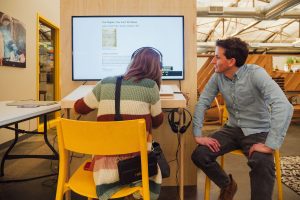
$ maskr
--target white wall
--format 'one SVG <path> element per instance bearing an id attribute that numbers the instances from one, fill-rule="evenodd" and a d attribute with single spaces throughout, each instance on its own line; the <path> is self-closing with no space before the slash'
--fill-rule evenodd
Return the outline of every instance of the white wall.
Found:
<path id="1" fill-rule="evenodd" d="M 37 99 L 36 76 L 37 78 L 36 69 L 36 40 L 37 32 L 36 28 L 37 22 L 37 13 L 44 17 L 59 27 L 60 23 L 60 0 L 21 0 L 0 0 L 0 12 L 10 15 L 10 16 L 19 20 L 24 24 L 26 31 L 26 68 L 20 68 L 0 66 L 0 101 L 12 100 Z M 4 129 L 0 129 L 0 144 L 11 139 L 13 135 L 5 133 L 9 132 Z M 21 125 L 32 129 L 36 129 L 36 120 L 30 122 L 26 122 Z"/>

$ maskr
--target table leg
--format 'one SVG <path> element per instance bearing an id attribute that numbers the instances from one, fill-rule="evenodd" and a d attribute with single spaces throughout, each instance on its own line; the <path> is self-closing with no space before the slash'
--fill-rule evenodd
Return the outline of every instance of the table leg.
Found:
<path id="1" fill-rule="evenodd" d="M 0 176 L 4 176 L 4 167 L 5 161 L 8 157 L 8 155 L 15 145 L 17 143 L 18 139 L 18 123 L 16 123 L 15 126 L 15 137 L 13 142 L 4 154 L 4 155 L 1 162 L 1 169 Z"/>
<path id="2" fill-rule="evenodd" d="M 183 200 L 184 198 L 184 138 L 183 134 L 180 138 L 181 145 L 180 154 L 180 199 Z"/>
<path id="3" fill-rule="evenodd" d="M 43 132 L 44 136 L 44 140 L 46 144 L 51 150 L 54 154 L 54 159 L 59 160 L 59 156 L 57 152 L 54 148 L 49 142 L 47 135 L 47 116 L 45 113 L 44 118 L 44 134 Z"/>
<path id="4" fill-rule="evenodd" d="M 65 111 L 67 120 L 68 118 L 69 120 L 71 116 L 70 115 L 70 108 L 66 108 Z"/>
<path id="5" fill-rule="evenodd" d="M 54 148 L 50 143 L 47 137 L 47 114 L 45 114 L 43 115 L 44 119 L 44 128 L 43 132 L 33 131 L 26 131 L 18 128 L 18 123 L 15 123 L 15 128 L 9 127 L 4 127 L 4 128 L 15 131 L 15 137 L 13 142 L 9 147 L 6 152 L 5 152 L 1 162 L 0 176 L 4 176 L 4 168 L 5 160 L 17 159 L 26 158 L 34 158 L 43 159 L 58 160 L 59 158 L 59 156 L 57 152 Z M 21 154 L 23 155 L 17 154 L 9 155 L 9 154 L 14 147 L 17 142 L 18 142 L 19 134 L 22 134 L 20 133 L 33 134 L 43 134 L 45 143 L 50 149 L 53 153 L 55 155 L 35 155 L 29 154 L 31 155 Z"/>
<path id="6" fill-rule="evenodd" d="M 178 131 L 180 142 L 180 181 L 179 185 L 180 195 L 180 200 L 184 200 L 184 135 L 182 135 L 179 131 L 180 129 L 183 125 L 182 115 L 183 109 L 181 108 L 178 109 L 179 117 L 179 126 Z"/>

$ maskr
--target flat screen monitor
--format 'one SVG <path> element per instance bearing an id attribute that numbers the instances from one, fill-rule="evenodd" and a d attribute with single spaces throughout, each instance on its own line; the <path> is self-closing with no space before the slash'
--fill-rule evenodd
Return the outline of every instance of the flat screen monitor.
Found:
<path id="1" fill-rule="evenodd" d="M 167 80 L 184 80 L 184 16 L 72 16 L 72 79 L 76 81 L 85 81 L 100 80 L 109 76 L 121 75 L 125 72 L 131 60 L 132 53 L 137 49 L 143 47 L 153 47 L 159 50 L 163 56 L 162 62 L 163 68 L 163 74 L 162 79 Z"/>

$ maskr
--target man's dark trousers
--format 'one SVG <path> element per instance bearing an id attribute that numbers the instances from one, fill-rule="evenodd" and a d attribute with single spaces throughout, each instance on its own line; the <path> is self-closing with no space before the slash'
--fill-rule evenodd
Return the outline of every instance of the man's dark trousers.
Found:
<path id="1" fill-rule="evenodd" d="M 241 149 L 246 156 L 248 160 L 248 165 L 251 169 L 250 173 L 251 189 L 251 200 L 271 200 L 273 191 L 275 176 L 274 158 L 272 154 L 269 154 L 257 152 L 253 152 L 253 153 L 249 159 L 248 155 L 249 151 L 252 145 L 258 143 L 264 143 L 266 139 L 268 133 L 264 132 L 245 136 L 240 128 L 232 127 L 226 125 L 213 134 L 211 137 L 217 139 L 221 146 L 219 152 L 212 152 L 207 146 L 199 145 L 197 147 L 194 151 L 192 155 L 192 159 L 196 166 L 200 168 L 215 184 L 221 188 L 223 188 L 229 184 L 229 176 L 225 172 L 220 166 L 216 160 L 217 156 L 223 155 L 229 152 L 237 149 Z"/>

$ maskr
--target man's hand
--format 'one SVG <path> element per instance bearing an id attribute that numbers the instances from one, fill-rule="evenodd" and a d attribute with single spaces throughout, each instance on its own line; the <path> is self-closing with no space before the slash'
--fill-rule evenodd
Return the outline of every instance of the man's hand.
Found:
<path id="1" fill-rule="evenodd" d="M 195 137 L 195 139 L 196 143 L 209 147 L 209 148 L 212 152 L 216 152 L 220 151 L 220 143 L 216 139 L 209 137 L 204 137 L 198 136 L 200 137 Z"/>
<path id="2" fill-rule="evenodd" d="M 272 154 L 274 150 L 264 144 L 260 143 L 259 143 L 252 145 L 252 146 L 249 151 L 249 158 L 251 157 L 254 151 L 255 151 L 263 153 Z"/>

